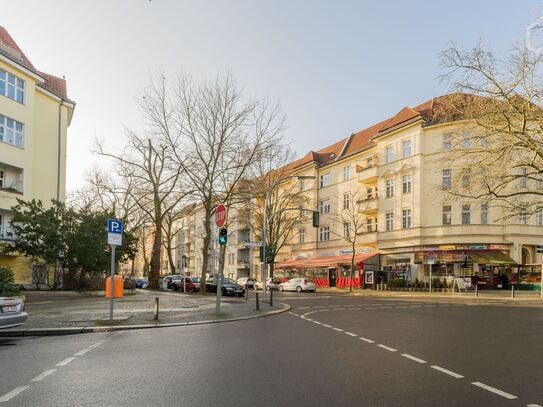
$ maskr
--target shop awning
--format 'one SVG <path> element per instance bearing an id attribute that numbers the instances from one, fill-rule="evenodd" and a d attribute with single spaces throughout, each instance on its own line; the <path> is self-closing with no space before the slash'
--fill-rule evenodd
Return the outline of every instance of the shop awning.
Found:
<path id="1" fill-rule="evenodd" d="M 473 261 L 479 264 L 485 264 L 490 265 L 494 264 L 501 265 L 511 265 L 518 264 L 506 254 L 498 250 L 469 250 L 467 252 Z"/>
<path id="2" fill-rule="evenodd" d="M 350 265 L 352 260 L 352 255 L 348 254 L 348 255 L 319 257 L 302 259 L 295 259 L 275 264 L 275 268 L 283 269 L 292 268 L 317 268 L 336 267 L 340 265 Z M 355 264 L 359 262 L 363 262 L 373 257 L 378 255 L 378 253 L 369 253 L 367 254 L 359 254 L 355 255 Z"/>

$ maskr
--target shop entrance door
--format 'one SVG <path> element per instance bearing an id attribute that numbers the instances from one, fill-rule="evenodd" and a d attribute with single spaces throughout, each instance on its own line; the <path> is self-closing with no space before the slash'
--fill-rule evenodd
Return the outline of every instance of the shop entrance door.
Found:
<path id="1" fill-rule="evenodd" d="M 337 271 L 336 267 L 332 269 L 329 269 L 328 271 L 329 277 L 328 275 L 329 283 L 329 287 L 336 287 Z"/>

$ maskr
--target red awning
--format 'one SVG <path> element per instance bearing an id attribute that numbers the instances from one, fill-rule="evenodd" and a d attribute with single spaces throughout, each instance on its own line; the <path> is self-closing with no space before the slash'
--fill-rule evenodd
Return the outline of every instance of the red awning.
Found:
<path id="1" fill-rule="evenodd" d="M 295 259 L 275 264 L 275 268 L 283 269 L 292 268 L 315 268 L 336 267 L 340 265 L 350 265 L 352 260 L 352 255 L 348 254 L 348 255 L 319 257 L 302 259 Z M 378 255 L 378 253 L 369 253 L 367 254 L 359 254 L 355 255 L 355 264 L 359 262 L 363 262 L 373 257 Z"/>

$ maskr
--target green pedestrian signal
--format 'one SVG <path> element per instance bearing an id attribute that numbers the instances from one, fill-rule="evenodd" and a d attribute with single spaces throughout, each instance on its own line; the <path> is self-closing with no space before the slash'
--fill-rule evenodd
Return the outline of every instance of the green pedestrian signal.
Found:
<path id="1" fill-rule="evenodd" d="M 219 244 L 222 245 L 226 245 L 227 243 L 227 229 L 224 227 L 219 229 Z"/>

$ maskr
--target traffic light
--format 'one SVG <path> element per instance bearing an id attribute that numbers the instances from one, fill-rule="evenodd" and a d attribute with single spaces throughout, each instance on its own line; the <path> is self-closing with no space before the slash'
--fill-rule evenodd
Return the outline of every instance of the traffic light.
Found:
<path id="1" fill-rule="evenodd" d="M 222 245 L 226 245 L 227 243 L 227 229 L 224 227 L 219 229 L 219 244 Z"/>
<path id="2" fill-rule="evenodd" d="M 542 245 L 538 245 L 536 249 L 536 252 L 539 253 L 543 253 L 543 247 Z"/>
<path id="3" fill-rule="evenodd" d="M 319 227 L 319 223 L 320 213 L 317 211 L 313 211 L 312 214 L 312 223 L 313 227 Z"/>
<path id="4" fill-rule="evenodd" d="M 271 246 L 266 246 L 266 261 L 268 264 L 273 262 L 274 258 L 273 259 L 273 254 L 274 248 Z M 259 256 L 260 262 L 263 262 L 263 252 L 262 247 L 259 247 Z"/>

